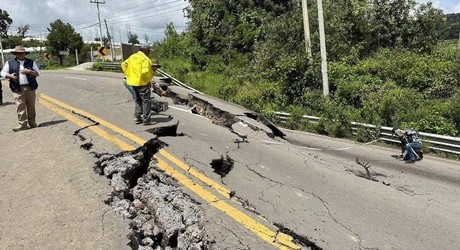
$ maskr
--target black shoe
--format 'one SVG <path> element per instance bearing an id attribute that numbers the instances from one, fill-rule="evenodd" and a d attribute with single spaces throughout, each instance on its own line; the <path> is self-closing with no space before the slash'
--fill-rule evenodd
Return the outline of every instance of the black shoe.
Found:
<path id="1" fill-rule="evenodd" d="M 135 118 L 137 117 L 134 118 L 135 124 L 139 124 L 143 123 L 143 122 L 141 118 Z"/>
<path id="2" fill-rule="evenodd" d="M 27 130 L 29 128 L 27 127 L 17 127 L 12 129 L 13 131 L 14 132 L 18 132 L 23 130 Z"/>
<path id="3" fill-rule="evenodd" d="M 38 127 L 37 123 L 29 123 L 29 127 L 31 128 L 35 128 Z"/>

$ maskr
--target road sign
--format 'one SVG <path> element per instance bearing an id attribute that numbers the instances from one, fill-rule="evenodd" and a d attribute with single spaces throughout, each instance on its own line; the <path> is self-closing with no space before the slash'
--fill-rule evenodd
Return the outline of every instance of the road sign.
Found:
<path id="1" fill-rule="evenodd" d="M 106 47 L 99 47 L 98 52 L 99 56 L 105 56 L 107 53 Z"/>
<path id="2" fill-rule="evenodd" d="M 68 56 L 69 56 L 69 51 L 59 51 L 59 55 Z"/>
<path id="3" fill-rule="evenodd" d="M 51 54 L 49 53 L 45 53 L 44 55 L 45 59 L 50 60 L 51 58 Z"/>

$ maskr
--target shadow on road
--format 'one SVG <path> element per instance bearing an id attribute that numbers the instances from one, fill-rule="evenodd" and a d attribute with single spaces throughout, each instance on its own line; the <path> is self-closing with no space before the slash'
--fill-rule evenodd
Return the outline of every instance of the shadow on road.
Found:
<path id="1" fill-rule="evenodd" d="M 1 105 L 0 106 L 5 106 L 11 105 L 15 105 L 15 102 L 11 102 L 7 101 L 8 102 L 3 102 L 3 104 Z"/>
<path id="2" fill-rule="evenodd" d="M 66 122 L 69 120 L 53 120 L 55 121 L 50 121 L 41 123 L 40 122 L 39 127 L 45 127 L 54 125 Z"/>
<path id="3" fill-rule="evenodd" d="M 154 122 L 161 123 L 165 123 L 171 121 L 173 118 L 170 116 L 168 115 L 159 114 L 155 115 L 152 115 L 152 119 Z M 158 117 L 159 116 L 161 117 Z"/>

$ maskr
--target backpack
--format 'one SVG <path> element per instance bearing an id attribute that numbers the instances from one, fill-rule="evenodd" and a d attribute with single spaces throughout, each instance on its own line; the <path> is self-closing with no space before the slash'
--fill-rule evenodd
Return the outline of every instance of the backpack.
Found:
<path id="1" fill-rule="evenodd" d="M 404 134 L 404 136 L 406 139 L 408 143 L 417 142 L 419 142 L 419 133 L 417 131 L 409 129 L 407 129 Z"/>

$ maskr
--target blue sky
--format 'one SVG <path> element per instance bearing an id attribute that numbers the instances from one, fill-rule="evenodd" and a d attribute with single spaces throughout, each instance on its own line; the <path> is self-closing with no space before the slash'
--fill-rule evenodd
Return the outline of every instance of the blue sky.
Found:
<path id="1" fill-rule="evenodd" d="M 431 1 L 434 5 L 436 7 L 444 10 L 445 13 L 460 13 L 460 0 L 435 0 Z M 415 0 L 419 3 L 424 3 L 429 2 L 428 0 Z"/>
<path id="2" fill-rule="evenodd" d="M 105 4 L 100 4 L 100 10 L 103 32 L 103 36 L 106 36 L 106 29 L 104 19 L 107 19 L 108 30 L 113 34 L 114 42 L 127 41 L 127 31 L 137 34 L 140 42 L 145 42 L 147 37 L 149 42 L 162 39 L 164 36 L 164 31 L 166 24 L 172 22 L 180 33 L 186 27 L 187 20 L 184 17 L 183 10 L 188 4 L 183 0 L 99 0 L 99 2 L 105 2 Z M 89 0 L 13 0 L 4 5 L 2 4 L 2 9 L 7 11 L 13 20 L 11 32 L 15 34 L 19 26 L 30 25 L 29 35 L 37 37 L 45 37 L 50 23 L 58 19 L 66 23 L 70 23 L 75 29 L 86 40 L 91 40 L 96 37 L 100 36 L 97 14 L 97 6 Z M 432 0 L 434 6 L 441 9 L 446 13 L 460 13 L 460 0 Z M 415 0 L 419 3 L 425 3 L 429 0 Z M 315 4 L 316 0 L 309 0 L 309 4 Z M 0 0 L 3 3 L 8 0 Z"/>

